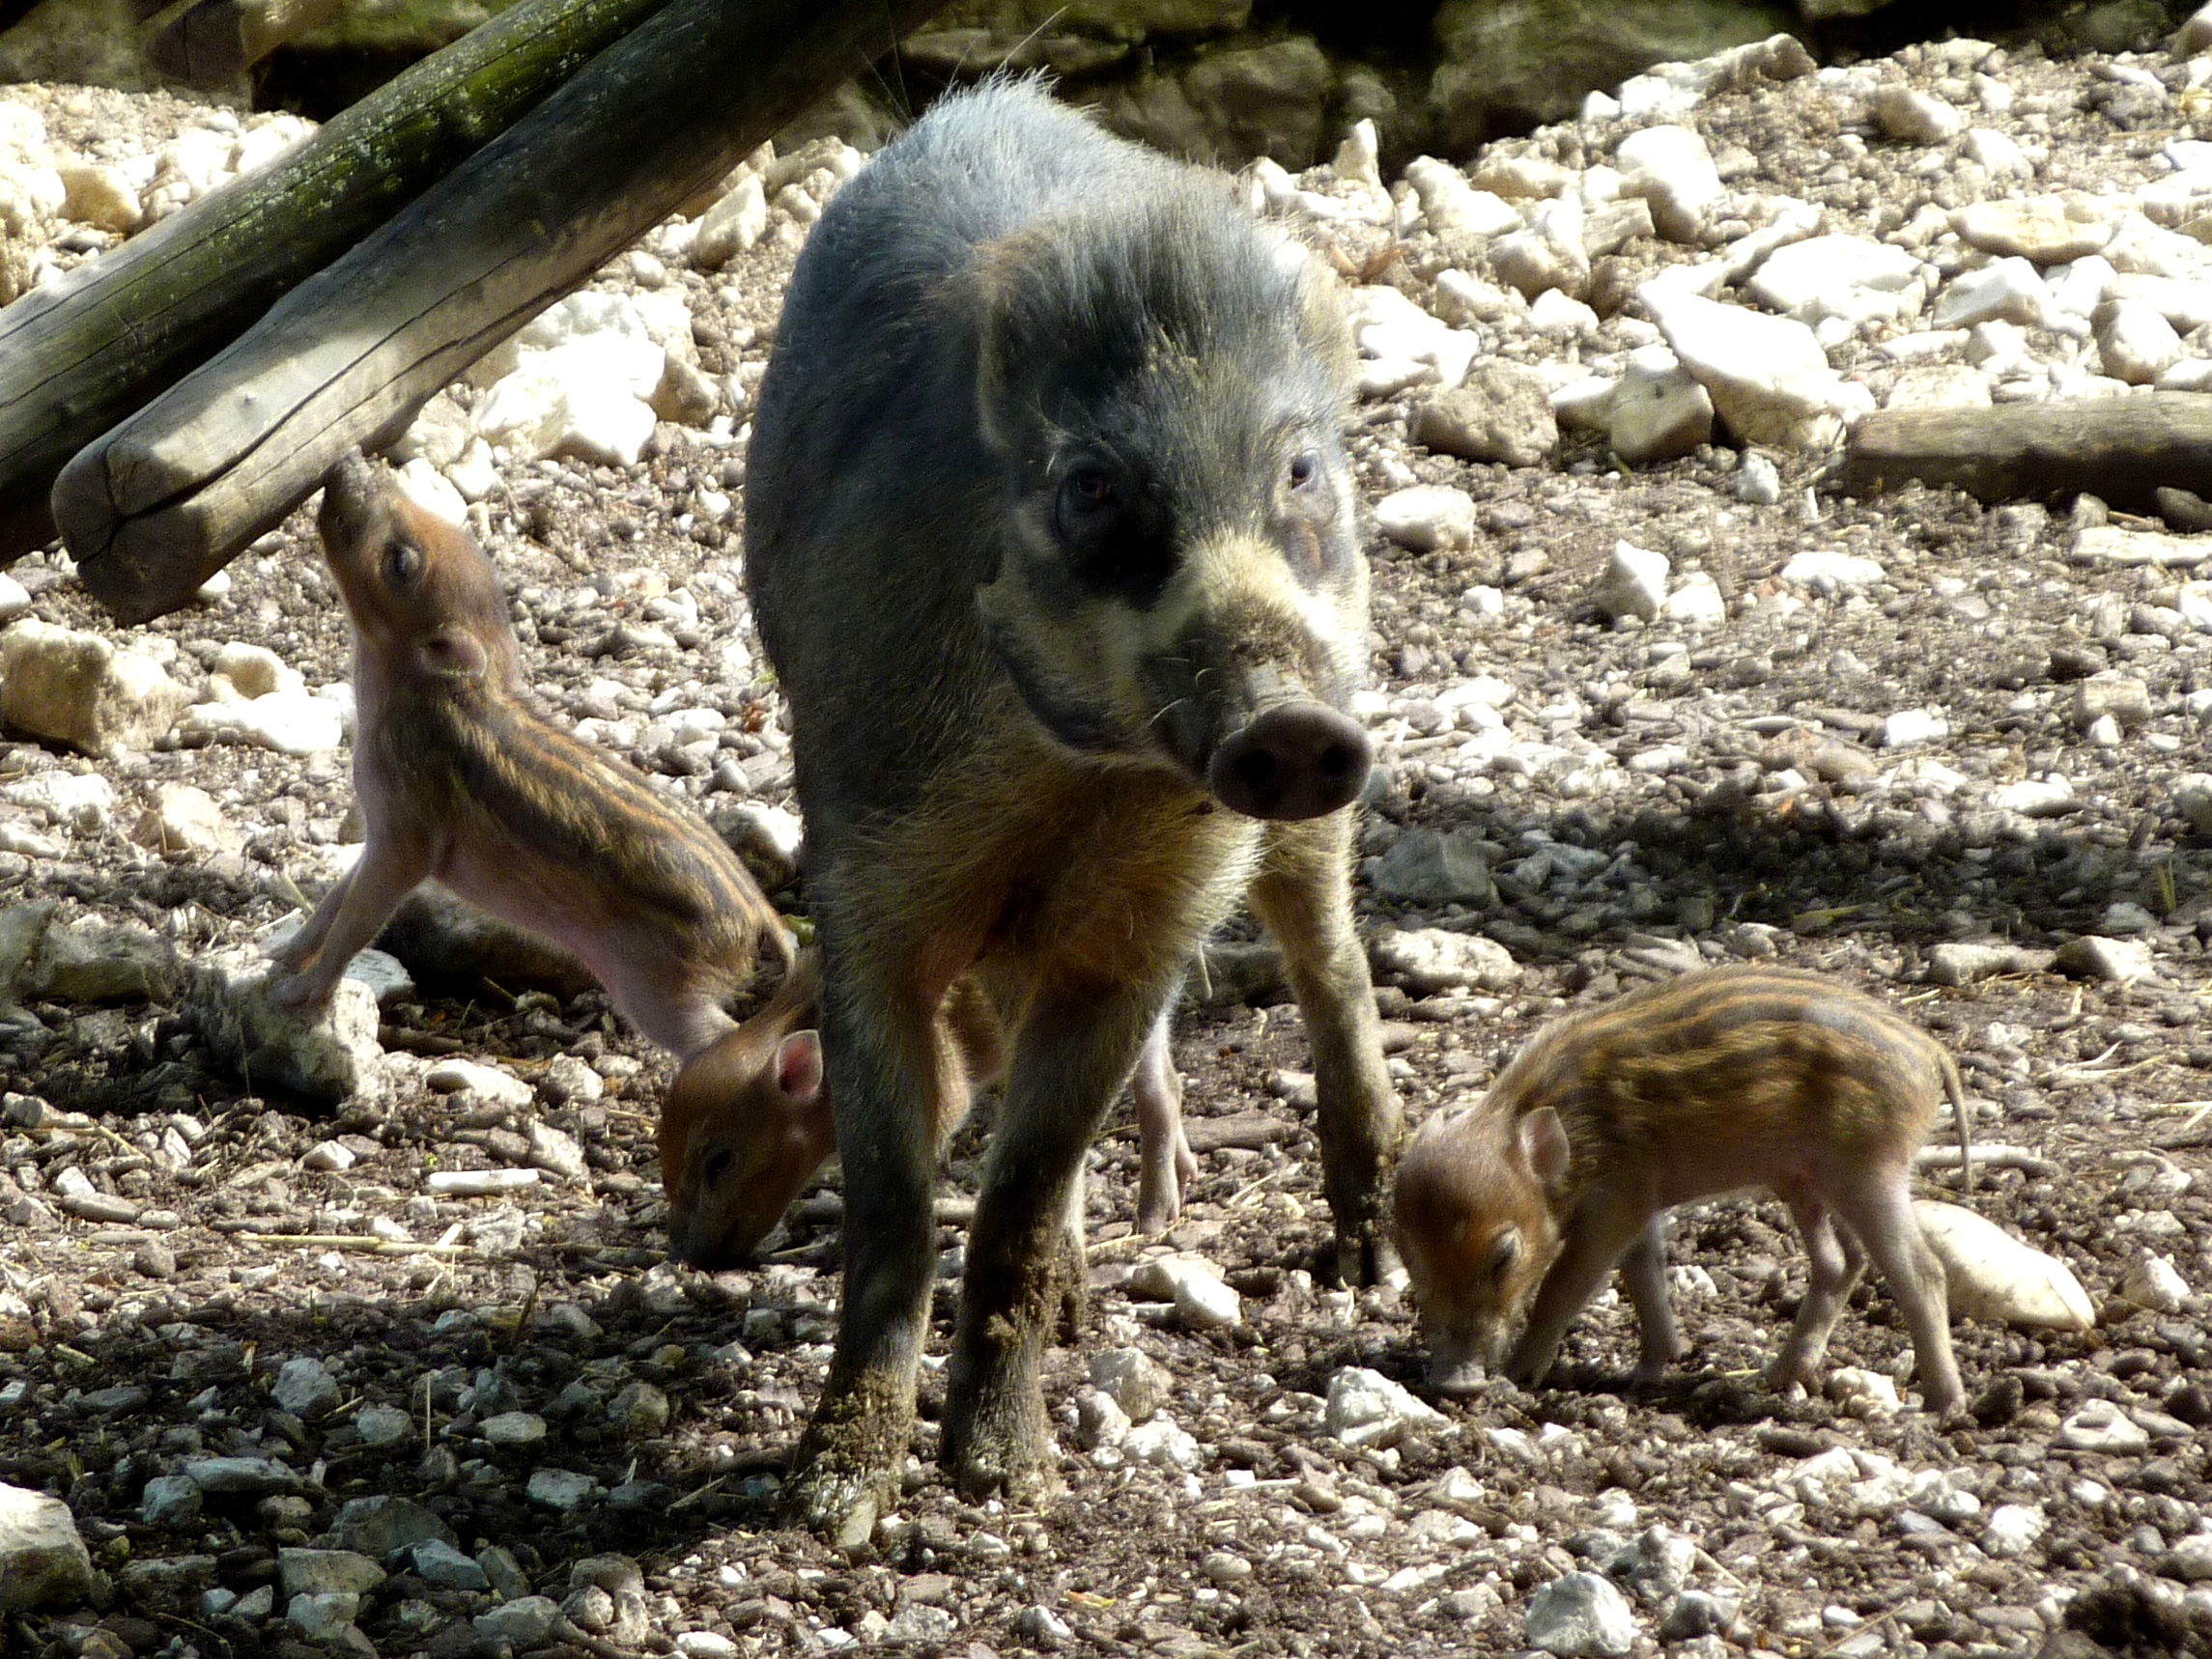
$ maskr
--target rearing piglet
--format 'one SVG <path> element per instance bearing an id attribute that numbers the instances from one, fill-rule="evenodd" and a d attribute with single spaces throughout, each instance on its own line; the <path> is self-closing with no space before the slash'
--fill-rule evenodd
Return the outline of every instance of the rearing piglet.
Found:
<path id="1" fill-rule="evenodd" d="M 1510 1063 L 1478 1106 L 1426 1122 L 1399 1167 L 1395 1202 L 1397 1231 L 1432 1349 L 1432 1386 L 1464 1392 L 1504 1354 L 1508 1324 L 1534 1298 L 1506 1370 L 1518 1383 L 1542 1379 L 1570 1323 L 1619 1263 L 1642 1331 L 1639 1375 L 1654 1375 L 1686 1352 L 1665 1289 L 1662 1217 L 1672 1205 L 1743 1188 L 1769 1187 L 1788 1204 L 1809 1250 L 1810 1280 L 1790 1339 L 1769 1372 L 1774 1386 L 1815 1385 L 1831 1330 L 1870 1255 L 1907 1317 L 1928 1410 L 1946 1413 L 1964 1400 L 1949 1336 L 1943 1268 L 1920 1234 L 1909 1193 L 1911 1162 L 1945 1094 L 1956 1114 L 1962 1152 L 1971 1160 L 1969 1111 L 1952 1059 L 1926 1034 L 1868 998 L 1807 974 L 1755 969 L 1691 973 L 1546 1026 Z"/>
<path id="2" fill-rule="evenodd" d="M 534 713 L 521 686 L 514 634 L 492 563 L 467 533 L 399 497 L 383 469 L 354 451 L 327 476 L 318 528 L 354 628 L 354 778 L 367 831 L 360 858 L 274 958 L 292 973 L 273 992 L 280 1000 L 312 1007 L 327 999 L 347 966 L 419 882 L 432 877 L 500 918 L 569 946 L 607 987 L 616 1006 L 648 1037 L 687 1058 L 736 1026 L 722 1003 L 744 985 L 764 942 L 790 960 L 789 933 L 736 857 L 699 817 L 652 790 L 639 775 Z"/>

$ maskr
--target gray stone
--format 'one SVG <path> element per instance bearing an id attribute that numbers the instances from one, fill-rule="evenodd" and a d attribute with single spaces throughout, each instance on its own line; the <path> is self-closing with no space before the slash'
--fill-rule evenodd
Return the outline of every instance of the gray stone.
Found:
<path id="1" fill-rule="evenodd" d="M 1724 1637 L 1736 1622 L 1740 1605 L 1734 1597 L 1698 1589 L 1684 1589 L 1675 1597 L 1660 1624 L 1658 1635 L 1665 1642 L 1680 1642 L 1705 1636 Z"/>
<path id="2" fill-rule="evenodd" d="M 2056 951 L 2053 962 L 2059 970 L 2076 976 L 2125 984 L 2151 976 L 2155 971 L 2148 947 L 2142 941 L 2114 939 L 2092 935 L 2067 940 Z"/>
<path id="3" fill-rule="evenodd" d="M 487 1418 L 479 1423 L 478 1430 L 493 1446 L 510 1449 L 538 1446 L 548 1437 L 548 1424 L 538 1414 L 520 1411 L 508 1411 Z"/>
<path id="4" fill-rule="evenodd" d="M 1075 1439 L 1079 1448 L 1087 1451 L 1118 1447 L 1125 1440 L 1132 1426 L 1127 1416 L 1111 1396 L 1096 1388 L 1087 1388 L 1079 1391 L 1075 1398 L 1076 1413 Z"/>
<path id="5" fill-rule="evenodd" d="M 363 1444 L 371 1446 L 391 1446 L 406 1440 L 413 1429 L 413 1420 L 411 1414 L 402 1408 L 384 1404 L 372 1404 L 362 1408 L 355 1416 L 354 1426 Z"/>
<path id="6" fill-rule="evenodd" d="M 532 1594 L 508 1601 L 477 1616 L 472 1622 L 476 1630 L 486 1637 L 510 1643 L 520 1651 L 544 1645 L 552 1637 L 562 1617 L 558 1605 L 550 1597 Z"/>
<path id="7" fill-rule="evenodd" d="M 1140 1350 L 1127 1347 L 1102 1350 L 1092 1356 L 1090 1368 L 1092 1386 L 1111 1399 L 1132 1423 L 1140 1423 L 1150 1418 L 1167 1398 L 1167 1382 L 1155 1364 Z"/>
<path id="8" fill-rule="evenodd" d="M 81 1602 L 94 1587 L 91 1561 L 68 1505 L 58 1499 L 9 1484 L 0 1484 L 0 1613 L 17 1613 L 47 1605 Z"/>
<path id="9" fill-rule="evenodd" d="M 617 1392 L 608 1406 L 608 1416 L 611 1424 L 622 1433 L 639 1438 L 660 1434 L 667 1426 L 671 1413 L 670 1403 L 663 1391 L 649 1383 L 632 1382 Z"/>
<path id="10" fill-rule="evenodd" d="M 2126 729 L 2147 722 L 2154 713 L 2147 685 L 2141 679 L 2106 669 L 2075 685 L 2071 713 L 2076 726 L 2084 730 L 2101 717 L 2110 716 Z"/>
<path id="11" fill-rule="evenodd" d="M 1469 830 L 1442 832 L 1423 827 L 1405 830 L 1376 862 L 1372 879 L 1375 889 L 1388 897 L 1428 904 L 1458 902 L 1478 906 L 1489 904 L 1494 892 L 1478 835 Z"/>
<path id="12" fill-rule="evenodd" d="M 1607 438 L 1615 454 L 1629 465 L 1641 465 L 1685 457 L 1713 436 L 1715 413 L 1711 395 L 1664 347 L 1646 347 L 1632 353 L 1629 369 L 1613 391 Z"/>
<path id="13" fill-rule="evenodd" d="M 1565 1659 L 1615 1659 L 1630 1652 L 1636 1637 L 1636 1623 L 1628 1602 L 1610 1582 L 1595 1572 L 1569 1573 L 1538 1589 L 1529 1601 L 1526 1614 L 1526 1639 L 1530 1646 Z"/>
<path id="14" fill-rule="evenodd" d="M 1460 386 L 1429 398 L 1415 410 L 1409 435 L 1411 441 L 1439 452 L 1476 462 L 1497 462 L 1514 466 L 1541 465 L 1558 445 L 1558 428 L 1546 380 L 1536 371 L 1516 363 L 1491 361 L 1476 364 Z"/>
<path id="15" fill-rule="evenodd" d="M 478 1552 L 475 1558 L 476 1562 L 490 1580 L 491 1588 L 504 1599 L 513 1600 L 530 1594 L 531 1587 L 511 1553 L 502 1547 L 490 1546 Z"/>
<path id="16" fill-rule="evenodd" d="M 1444 929 L 1408 930 L 1386 926 L 1377 931 L 1370 945 L 1371 964 L 1378 974 L 1399 980 L 1413 996 L 1424 997 L 1446 991 L 1471 988 L 1493 992 L 1504 991 L 1519 980 L 1520 969 L 1505 946 L 1484 936 Z"/>
<path id="17" fill-rule="evenodd" d="M 2157 1570 L 2161 1576 L 2191 1584 L 2212 1580 L 2212 1533 L 2196 1532 L 2182 1539 L 2159 1560 Z"/>
<path id="18" fill-rule="evenodd" d="M 2040 972 L 2051 967 L 2051 952 L 1982 942 L 1949 942 L 1933 946 L 1929 953 L 1928 979 L 1934 984 L 1956 987 L 1999 974 Z"/>
<path id="19" fill-rule="evenodd" d="M 179 974 L 175 955 L 168 942 L 140 926 L 86 920 L 47 925 L 15 982 L 16 996 L 76 1003 L 119 1003 L 151 1000 L 165 1002 L 173 1000 Z"/>
<path id="20" fill-rule="evenodd" d="M 318 1418 L 337 1405 L 343 1396 L 339 1386 L 321 1360 L 309 1356 L 288 1360 L 280 1369 L 271 1392 L 272 1397 L 280 1408 L 303 1419 Z"/>
<path id="21" fill-rule="evenodd" d="M 529 1502 L 562 1513 L 578 1509 L 590 1503 L 599 1492 L 598 1482 L 588 1475 L 554 1469 L 539 1469 L 531 1474 L 525 1490 Z"/>
<path id="22" fill-rule="evenodd" d="M 359 1612 L 361 1596 L 351 1592 L 301 1592 L 291 1597 L 287 1605 L 286 1620 L 311 1641 L 332 1642 L 351 1624 Z"/>
<path id="23" fill-rule="evenodd" d="M 262 1497 L 301 1492 L 308 1484 L 300 1474 L 269 1458 L 240 1456 L 187 1457 L 182 1472 L 207 1492 L 229 1496 Z"/>
<path id="24" fill-rule="evenodd" d="M 374 993 L 357 981 L 341 978 L 326 1010 L 312 1024 L 269 996 L 271 965 L 256 950 L 230 950 L 202 957 L 192 965 L 184 1004 L 213 1054 L 252 1088 L 275 1088 L 325 1108 L 382 1093 L 385 1081 L 384 1055 L 377 1040 L 378 1013 Z"/>
<path id="25" fill-rule="evenodd" d="M 143 1490 L 141 1502 L 141 1518 L 145 1525 L 172 1530 L 182 1530 L 193 1525 L 200 1516 L 203 1504 L 203 1489 L 186 1476 L 165 1476 L 150 1479 Z"/>
<path id="26" fill-rule="evenodd" d="M 386 1560 L 396 1551 L 434 1540 L 450 1546 L 456 1542 L 454 1532 L 441 1518 L 411 1499 L 394 1496 L 379 1496 L 351 1500 L 343 1506 L 333 1529 L 333 1538 L 341 1549 L 354 1551 L 377 1561 Z"/>
<path id="27" fill-rule="evenodd" d="M 333 1549 L 283 1548 L 278 1551 L 278 1582 L 281 1592 L 287 1596 L 348 1593 L 360 1596 L 383 1583 L 387 1573 L 375 1560 L 353 1550 Z"/>
<path id="28" fill-rule="evenodd" d="M 415 1544 L 410 1555 L 414 1572 L 427 1583 L 444 1588 L 463 1590 L 483 1590 L 489 1588 L 491 1581 L 481 1565 L 465 1555 L 452 1543 L 438 1538 Z"/>

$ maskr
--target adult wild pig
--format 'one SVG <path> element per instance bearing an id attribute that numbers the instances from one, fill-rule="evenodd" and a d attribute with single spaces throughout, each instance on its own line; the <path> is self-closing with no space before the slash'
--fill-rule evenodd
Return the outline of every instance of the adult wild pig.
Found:
<path id="1" fill-rule="evenodd" d="M 1035 1491 L 1047 1440 L 1037 1365 L 1059 1302 L 1057 1246 L 1083 1154 L 1200 940 L 1243 897 L 1280 942 L 1315 1054 L 1325 1179 L 1345 1276 L 1371 1279 L 1387 1252 L 1381 1188 L 1401 1126 L 1347 895 L 1350 816 L 1372 751 L 1347 707 L 1367 660 L 1367 587 L 1340 427 L 1350 351 L 1330 280 L 1291 245 L 1234 211 L 1222 183 L 1108 137 L 1031 86 L 999 83 L 941 102 L 835 199 L 798 264 L 761 396 L 750 462 L 746 566 L 762 638 L 789 700 L 824 971 L 820 1027 L 847 1193 L 845 1292 L 838 1346 L 795 1477 L 801 1515 L 838 1538 L 864 1538 L 906 1451 L 934 1261 L 933 1169 L 957 1061 L 940 1011 L 949 988 L 978 964 L 1008 987 L 1008 1081 L 973 1227 L 943 1421 L 942 1461 L 966 1494 Z"/>

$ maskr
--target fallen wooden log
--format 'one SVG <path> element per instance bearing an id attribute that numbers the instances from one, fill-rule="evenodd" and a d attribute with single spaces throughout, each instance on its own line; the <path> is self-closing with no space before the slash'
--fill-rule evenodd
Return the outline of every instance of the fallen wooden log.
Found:
<path id="1" fill-rule="evenodd" d="M 2081 402 L 1884 410 L 1865 415 L 1853 429 L 1834 483 L 1844 493 L 1876 492 L 1913 480 L 1956 487 L 1983 501 L 2046 500 L 2088 492 L 2126 511 L 2154 512 L 2161 486 L 2212 495 L 2212 395 L 2169 391 Z"/>
<path id="2" fill-rule="evenodd" d="M 119 620 L 135 623 L 176 608 L 244 545 L 298 505 L 350 445 L 389 442 L 434 392 L 830 89 L 934 11 L 943 0 L 673 0 L 343 258 L 298 286 L 231 347 L 74 458 L 55 482 L 53 513 L 88 588 Z"/>
<path id="3" fill-rule="evenodd" d="M 517 5 L 334 118 L 307 142 L 250 176 L 232 182 L 108 253 L 0 310 L 0 567 L 53 536 L 48 491 L 70 457 L 236 337 L 289 289 L 351 246 L 514 121 L 666 0 L 523 0 Z"/>

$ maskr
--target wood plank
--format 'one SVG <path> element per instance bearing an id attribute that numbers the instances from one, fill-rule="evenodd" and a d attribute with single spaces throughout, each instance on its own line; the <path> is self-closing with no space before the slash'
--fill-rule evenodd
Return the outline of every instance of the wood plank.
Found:
<path id="1" fill-rule="evenodd" d="M 241 340 L 73 459 L 55 485 L 54 512 L 88 587 L 121 621 L 142 621 L 186 604 L 197 586 L 252 539 L 301 502 L 347 447 L 389 442 L 435 391 L 805 108 L 936 10 L 942 0 L 673 0 L 350 253 L 293 291 Z"/>
<path id="2" fill-rule="evenodd" d="M 309 141 L 252 175 L 232 182 L 111 251 L 0 310 L 0 566 L 43 543 L 55 533 L 47 492 L 71 456 L 225 346 L 285 293 L 351 246 L 536 104 L 564 80 L 668 0 L 523 0 L 331 120 Z"/>
<path id="3" fill-rule="evenodd" d="M 2127 511 L 2156 512 L 2156 492 L 2163 486 L 2212 495 L 2212 395 L 2169 391 L 2077 402 L 1969 408 L 1889 409 L 1865 415 L 1854 428 L 1834 482 L 1846 493 L 1877 492 L 1912 480 L 1956 487 L 1983 501 L 2055 499 L 2087 491 Z"/>

